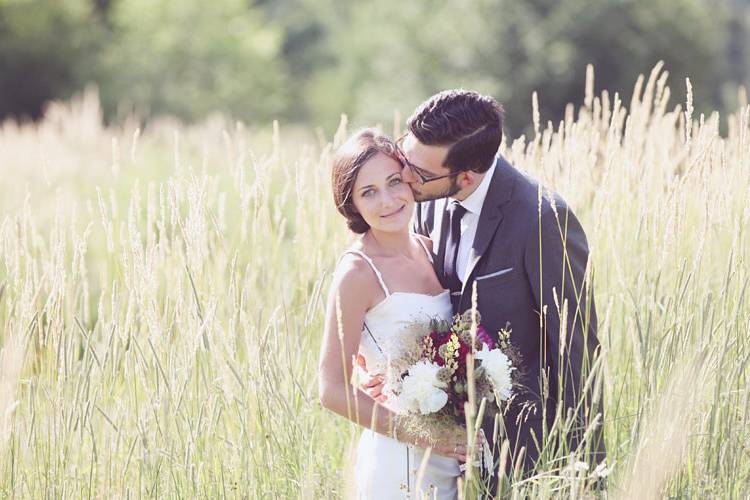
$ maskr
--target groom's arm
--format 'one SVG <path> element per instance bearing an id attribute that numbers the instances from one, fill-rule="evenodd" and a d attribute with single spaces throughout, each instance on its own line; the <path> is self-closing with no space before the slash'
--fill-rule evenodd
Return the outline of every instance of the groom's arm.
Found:
<path id="1" fill-rule="evenodd" d="M 596 334 L 597 322 L 592 290 L 585 278 L 588 255 L 588 247 L 584 231 L 574 214 L 564 205 L 555 210 L 545 204 L 542 208 L 539 218 L 527 240 L 525 255 L 525 265 L 538 310 L 543 318 L 542 325 L 549 371 L 550 383 L 558 388 L 557 397 L 563 401 L 564 414 L 560 415 L 564 420 L 571 410 L 575 416 L 574 427 L 568 437 L 571 451 L 578 446 L 585 430 L 601 407 L 594 402 L 594 389 L 585 387 L 599 344 Z M 594 449 L 599 449 L 599 443 L 594 443 Z"/>

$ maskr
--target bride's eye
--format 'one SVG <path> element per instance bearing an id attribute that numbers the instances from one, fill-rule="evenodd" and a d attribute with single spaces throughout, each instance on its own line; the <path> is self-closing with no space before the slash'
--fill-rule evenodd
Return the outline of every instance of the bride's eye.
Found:
<path id="1" fill-rule="evenodd" d="M 402 179 L 400 177 L 396 177 L 392 179 L 391 178 L 390 185 L 393 186 L 394 186 L 402 183 Z"/>

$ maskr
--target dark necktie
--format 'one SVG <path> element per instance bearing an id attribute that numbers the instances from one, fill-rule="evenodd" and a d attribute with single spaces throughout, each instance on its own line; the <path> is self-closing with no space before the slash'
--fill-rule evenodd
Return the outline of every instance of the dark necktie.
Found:
<path id="1" fill-rule="evenodd" d="M 467 210 L 456 200 L 452 200 L 448 206 L 447 213 L 449 220 L 449 230 L 446 239 L 446 244 L 444 258 L 444 273 L 445 283 L 450 291 L 454 309 L 458 308 L 462 286 L 462 282 L 458 275 L 457 266 L 457 260 L 461 234 L 460 222 Z"/>

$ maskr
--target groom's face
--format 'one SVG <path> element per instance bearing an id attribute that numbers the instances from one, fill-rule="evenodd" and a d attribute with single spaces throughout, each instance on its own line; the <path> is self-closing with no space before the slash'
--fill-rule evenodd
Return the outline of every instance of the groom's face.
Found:
<path id="1" fill-rule="evenodd" d="M 403 168 L 403 179 L 411 186 L 415 201 L 427 201 L 452 196 L 460 190 L 456 176 L 443 164 L 450 146 L 426 145 L 418 141 L 412 134 L 408 134 L 399 145 L 408 163 Z"/>

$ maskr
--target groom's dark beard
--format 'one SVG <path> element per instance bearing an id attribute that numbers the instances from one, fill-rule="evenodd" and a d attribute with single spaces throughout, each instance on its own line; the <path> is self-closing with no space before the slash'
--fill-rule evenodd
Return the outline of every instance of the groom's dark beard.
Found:
<path id="1" fill-rule="evenodd" d="M 452 177 L 450 180 L 450 184 L 445 190 L 434 193 L 426 193 L 413 190 L 414 196 L 415 201 L 420 202 L 430 201 L 438 199 L 445 198 L 452 196 L 457 193 L 461 189 L 458 185 L 456 177 Z"/>

